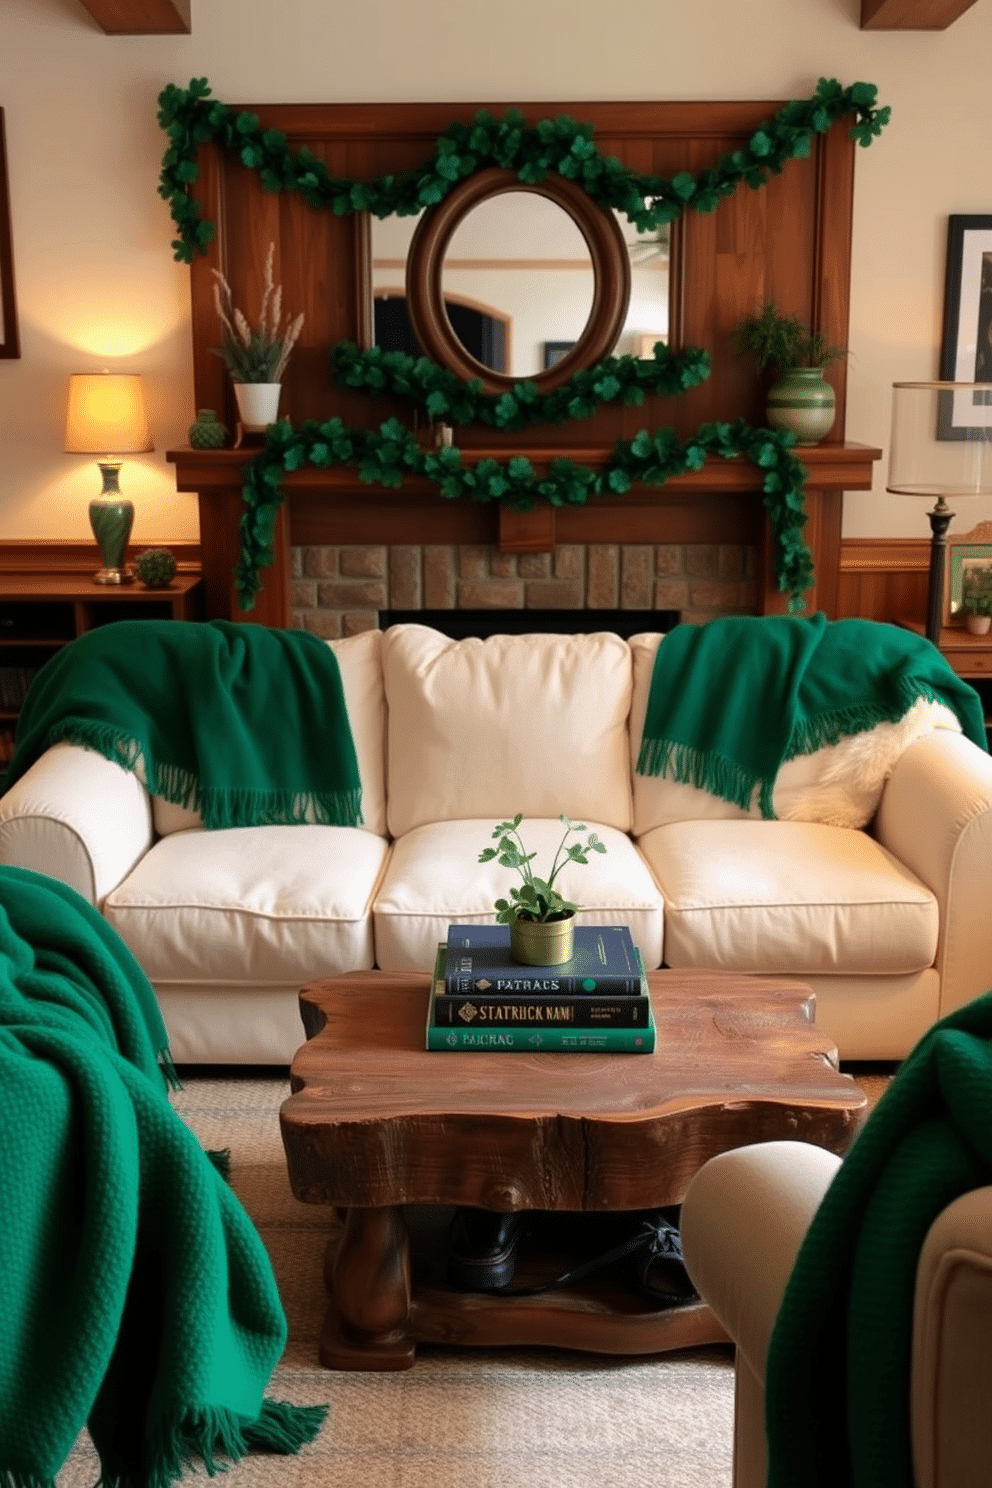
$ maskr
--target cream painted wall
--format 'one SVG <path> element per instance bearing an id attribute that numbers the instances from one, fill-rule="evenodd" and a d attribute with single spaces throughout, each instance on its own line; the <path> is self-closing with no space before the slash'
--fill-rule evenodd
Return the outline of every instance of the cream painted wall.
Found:
<path id="1" fill-rule="evenodd" d="M 987 102 L 992 36 L 992 0 L 982 0 L 943 33 L 861 33 L 858 0 L 714 0 L 688 8 L 679 0 L 627 0 L 619 9 L 594 0 L 506 0 L 498 7 L 470 0 L 361 0 L 194 0 L 190 37 L 107 37 L 77 0 L 0 0 L 0 105 L 5 108 L 22 358 L 0 362 L 0 538 L 89 537 L 85 503 L 98 478 L 90 460 L 61 451 L 67 376 L 79 370 L 135 370 L 147 377 L 157 453 L 127 461 L 121 481 L 137 499 L 136 539 L 143 542 L 196 537 L 195 497 L 178 495 L 162 451 L 182 442 L 193 414 L 187 269 L 170 257 L 171 221 L 156 189 L 163 139 L 154 119 L 161 86 L 204 74 L 224 102 L 342 101 L 786 98 L 808 96 L 820 75 L 875 82 L 894 119 L 879 141 L 858 153 L 851 308 L 848 436 L 870 444 L 887 445 L 891 382 L 937 375 L 947 214 L 992 211 L 986 162 L 992 155 L 992 117 Z M 848 496 L 844 530 L 849 536 L 926 535 L 924 504 L 884 493 L 884 461 L 873 492 Z M 961 503 L 956 529 L 992 517 L 992 502 Z"/>

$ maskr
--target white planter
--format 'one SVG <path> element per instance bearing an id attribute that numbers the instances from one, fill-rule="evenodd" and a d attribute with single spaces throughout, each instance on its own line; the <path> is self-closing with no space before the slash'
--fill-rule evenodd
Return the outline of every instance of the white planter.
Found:
<path id="1" fill-rule="evenodd" d="M 237 401 L 240 421 L 244 431 L 257 432 L 262 431 L 277 419 L 281 387 L 281 383 L 234 383 L 234 390 Z"/>
<path id="2" fill-rule="evenodd" d="M 983 635 L 987 633 L 992 625 L 992 617 L 985 615 L 969 615 L 965 615 L 965 621 L 966 629 L 972 634 L 979 635 Z"/>

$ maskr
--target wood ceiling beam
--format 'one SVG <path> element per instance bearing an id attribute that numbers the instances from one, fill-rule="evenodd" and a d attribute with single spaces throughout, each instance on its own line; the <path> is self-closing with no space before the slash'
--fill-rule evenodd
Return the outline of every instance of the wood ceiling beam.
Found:
<path id="1" fill-rule="evenodd" d="M 896 30 L 942 30 L 947 28 L 974 4 L 977 0 L 861 0 L 861 29 Z"/>
<path id="2" fill-rule="evenodd" d="M 104 32 L 115 35 L 142 35 L 187 34 L 191 33 L 191 0 L 80 0 L 84 6 Z"/>

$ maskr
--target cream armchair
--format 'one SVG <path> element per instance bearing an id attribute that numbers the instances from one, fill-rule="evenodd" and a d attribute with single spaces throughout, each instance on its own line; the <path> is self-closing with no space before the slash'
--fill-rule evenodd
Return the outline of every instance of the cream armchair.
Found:
<path id="1" fill-rule="evenodd" d="M 776 1142 L 738 1149 L 709 1160 L 690 1185 L 680 1216 L 686 1264 L 695 1285 L 736 1344 L 734 1488 L 765 1488 L 767 1472 L 764 1376 L 768 1347 L 782 1295 L 805 1232 L 841 1161 L 822 1149 L 802 1143 Z M 942 1210 L 928 1232 L 917 1266 L 911 1375 L 911 1430 L 915 1488 L 987 1488 L 992 1480 L 992 1186 L 967 1193 Z"/>

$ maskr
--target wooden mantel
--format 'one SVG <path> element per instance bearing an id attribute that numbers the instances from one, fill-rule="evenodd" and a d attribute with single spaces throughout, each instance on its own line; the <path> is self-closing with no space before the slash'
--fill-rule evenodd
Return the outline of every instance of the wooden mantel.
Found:
<path id="1" fill-rule="evenodd" d="M 504 552 L 544 552 L 561 543 L 753 543 L 764 580 L 760 595 L 762 613 L 783 612 L 787 603 L 771 578 L 773 547 L 762 503 L 761 472 L 748 461 L 709 459 L 703 470 L 670 480 L 663 487 L 636 486 L 622 496 L 593 497 L 586 505 L 556 509 L 544 502 L 524 514 L 498 504 L 442 499 L 427 480 L 409 477 L 398 491 L 364 485 L 350 468 L 322 471 L 312 467 L 288 476 L 275 530 L 276 562 L 261 573 L 263 587 L 250 618 L 265 625 L 286 626 L 290 623 L 290 550 L 293 546 L 351 544 L 495 544 Z M 167 452 L 167 459 L 175 464 L 178 490 L 198 493 L 203 576 L 207 618 L 243 619 L 231 581 L 239 550 L 238 523 L 244 508 L 241 495 L 242 470 L 256 452 L 250 449 L 201 451 L 185 448 Z M 873 463 L 882 457 L 879 449 L 849 442 L 796 450 L 808 471 L 806 539 L 813 555 L 817 579 L 806 603 L 834 617 L 837 606 L 843 491 L 871 488 Z M 608 457 L 607 449 L 569 450 L 570 456 L 594 468 Z M 514 448 L 539 466 L 550 452 Z M 506 452 L 479 449 L 462 453 L 473 460 Z"/>

